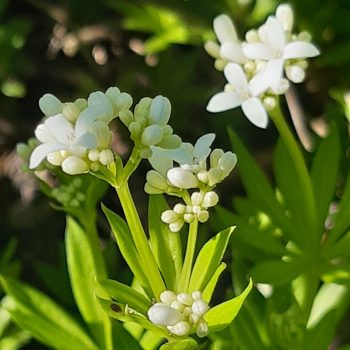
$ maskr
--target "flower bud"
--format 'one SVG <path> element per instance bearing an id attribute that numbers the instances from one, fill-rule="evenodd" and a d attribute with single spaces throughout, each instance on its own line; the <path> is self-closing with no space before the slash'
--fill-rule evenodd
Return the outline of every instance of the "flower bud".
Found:
<path id="1" fill-rule="evenodd" d="M 55 166 L 61 166 L 62 163 L 64 159 L 59 151 L 55 152 L 54 152 L 47 155 L 47 161 L 51 164 Z"/>
<path id="2" fill-rule="evenodd" d="M 119 94 L 115 101 L 115 111 L 118 115 L 121 111 L 128 110 L 132 105 L 133 101 L 131 95 L 123 92 L 124 93 Z"/>
<path id="3" fill-rule="evenodd" d="M 203 210 L 199 212 L 197 216 L 199 222 L 204 223 L 209 219 L 209 214 L 207 210 Z"/>
<path id="4" fill-rule="evenodd" d="M 277 20 L 281 23 L 284 30 L 284 31 L 288 32 L 292 32 L 294 18 L 292 9 L 290 5 L 288 4 L 282 4 L 277 7 L 276 12 L 276 16 Z"/>
<path id="5" fill-rule="evenodd" d="M 156 124 L 154 124 L 149 126 L 144 130 L 142 134 L 141 139 L 142 144 L 146 146 L 150 146 L 155 145 L 160 142 L 163 136 L 163 131 L 162 127 Z"/>
<path id="6" fill-rule="evenodd" d="M 88 152 L 88 159 L 93 162 L 95 162 L 99 160 L 99 157 L 100 153 L 97 149 L 93 149 Z"/>
<path id="7" fill-rule="evenodd" d="M 296 83 L 300 83 L 304 81 L 305 77 L 305 71 L 304 69 L 297 65 L 291 65 L 286 67 L 286 74 L 289 79 L 293 82 Z"/>
<path id="8" fill-rule="evenodd" d="M 68 119 L 70 122 L 75 123 L 79 116 L 82 110 L 78 107 L 80 106 L 76 104 L 71 102 L 68 102 L 63 104 L 63 108 L 62 113 L 66 119 Z"/>
<path id="9" fill-rule="evenodd" d="M 100 164 L 97 162 L 92 162 L 90 165 L 90 170 L 94 172 L 97 172 L 99 169 Z"/>
<path id="10" fill-rule="evenodd" d="M 209 186 L 213 186 L 222 181 L 222 177 L 223 173 L 219 168 L 211 168 L 208 172 L 208 182 Z"/>
<path id="11" fill-rule="evenodd" d="M 202 316 L 207 312 L 209 308 L 206 302 L 202 300 L 195 300 L 192 305 L 192 309 L 193 313 L 199 316 Z"/>
<path id="12" fill-rule="evenodd" d="M 184 320 L 184 316 L 178 311 L 174 309 L 167 305 L 165 305 L 161 303 L 155 303 L 148 311 L 148 316 L 151 322 L 157 325 L 162 326 L 170 326 L 174 325 L 180 321 Z"/>
<path id="13" fill-rule="evenodd" d="M 268 96 L 264 98 L 262 102 L 264 107 L 267 111 L 271 111 L 276 107 L 277 103 L 276 98 L 271 96 Z"/>
<path id="14" fill-rule="evenodd" d="M 287 79 L 281 79 L 278 85 L 271 90 L 276 94 L 281 95 L 285 93 L 289 88 L 289 83 Z"/>
<path id="15" fill-rule="evenodd" d="M 224 154 L 224 151 L 221 149 L 215 149 L 211 152 L 210 157 L 210 167 L 213 168 L 217 167 L 220 159 Z"/>
<path id="16" fill-rule="evenodd" d="M 47 116 L 53 116 L 62 112 L 63 106 L 62 102 L 56 97 L 54 95 L 50 94 L 44 94 L 39 100 L 39 106 L 42 112 Z"/>
<path id="17" fill-rule="evenodd" d="M 18 143 L 16 146 L 16 153 L 24 160 L 29 160 L 32 151 L 31 149 L 27 144 L 23 143 Z"/>
<path id="18" fill-rule="evenodd" d="M 169 224 L 175 222 L 179 219 L 179 214 L 176 213 L 172 210 L 165 210 L 161 215 L 161 220 L 165 223 Z"/>
<path id="19" fill-rule="evenodd" d="M 226 62 L 224 60 L 220 59 L 216 59 L 214 63 L 215 70 L 216 68 L 219 71 L 223 71 L 226 65 Z"/>
<path id="20" fill-rule="evenodd" d="M 167 173 L 167 178 L 170 183 L 174 186 L 183 189 L 187 189 L 194 188 L 198 186 L 198 181 L 194 174 L 193 173 L 189 171 L 187 171 L 179 167 L 177 167 L 170 169 Z"/>
<path id="21" fill-rule="evenodd" d="M 169 99 L 160 95 L 157 95 L 153 100 L 150 107 L 150 110 L 148 118 L 150 124 L 157 124 L 163 126 L 167 124 L 169 120 L 171 111 L 171 105 Z"/>
<path id="22" fill-rule="evenodd" d="M 176 233 L 174 232 L 179 232 L 183 226 L 184 225 L 184 221 L 182 219 L 178 219 L 178 220 L 169 224 L 169 229 L 170 231 Z"/>
<path id="23" fill-rule="evenodd" d="M 180 321 L 173 326 L 168 326 L 167 329 L 172 333 L 175 335 L 179 336 L 183 336 L 187 334 L 190 331 L 191 327 L 188 322 L 184 321 Z"/>
<path id="24" fill-rule="evenodd" d="M 191 209 L 192 212 L 198 215 L 202 209 L 201 210 L 201 206 L 197 205 L 196 206 L 192 206 Z"/>
<path id="25" fill-rule="evenodd" d="M 171 305 L 172 308 L 182 313 L 185 307 L 183 304 L 176 300 L 172 302 Z M 176 298 L 176 295 L 175 296 Z"/>
<path id="26" fill-rule="evenodd" d="M 205 193 L 202 203 L 202 207 L 207 208 L 215 206 L 218 203 L 219 199 L 218 195 L 214 191 L 210 191 L 210 192 Z"/>
<path id="27" fill-rule="evenodd" d="M 214 58 L 218 58 L 220 55 L 220 46 L 215 42 L 211 40 L 204 43 L 204 48 L 207 53 L 212 57 Z"/>
<path id="28" fill-rule="evenodd" d="M 144 191 L 149 194 L 162 194 L 163 192 L 163 191 L 159 189 L 154 187 L 148 183 L 146 183 L 144 187 Z"/>
<path id="29" fill-rule="evenodd" d="M 193 291 L 191 295 L 192 297 L 195 301 L 203 299 L 202 298 L 202 293 L 199 291 Z"/>
<path id="30" fill-rule="evenodd" d="M 208 335 L 209 331 L 208 325 L 204 320 L 200 320 L 196 328 L 196 333 L 199 338 L 202 338 Z"/>
<path id="31" fill-rule="evenodd" d="M 229 151 L 222 155 L 218 163 L 219 168 L 223 171 L 224 175 L 225 176 L 226 176 L 232 171 L 235 166 L 237 162 L 237 156 L 233 153 Z"/>
<path id="32" fill-rule="evenodd" d="M 296 40 L 301 41 L 311 42 L 312 38 L 311 34 L 310 33 L 306 31 L 303 31 L 299 33 L 296 39 Z"/>
<path id="33" fill-rule="evenodd" d="M 192 214 L 186 213 L 188 214 L 184 214 L 183 218 L 186 223 L 190 223 L 194 221 L 194 215 Z"/>
<path id="34" fill-rule="evenodd" d="M 162 191 L 166 191 L 169 186 L 168 185 L 166 181 L 158 172 L 154 170 L 149 170 L 146 176 L 146 178 L 147 182 L 153 187 L 161 189 Z"/>
<path id="35" fill-rule="evenodd" d="M 64 172 L 70 175 L 74 175 L 81 174 L 86 172 L 90 169 L 89 168 L 85 161 L 78 157 L 74 156 L 69 156 L 69 157 L 65 159 L 62 163 L 61 167 Z"/>
<path id="36" fill-rule="evenodd" d="M 177 297 L 175 293 L 172 291 L 166 290 L 160 294 L 160 300 L 164 303 L 171 306 L 172 302 L 176 301 Z"/>
<path id="37" fill-rule="evenodd" d="M 179 203 L 175 205 L 173 209 L 174 213 L 175 211 L 176 213 L 181 215 L 185 213 L 186 207 L 186 206 L 180 203 Z"/>
<path id="38" fill-rule="evenodd" d="M 114 160 L 114 156 L 112 151 L 108 149 L 104 149 L 106 150 L 102 150 L 99 155 L 99 160 L 101 164 L 106 165 L 107 165 L 113 162 Z"/>
<path id="39" fill-rule="evenodd" d="M 133 139 L 137 139 L 141 136 L 141 132 L 142 130 L 141 126 L 139 122 L 131 122 L 128 128 L 130 132 Z"/>
<path id="40" fill-rule="evenodd" d="M 198 315 L 192 313 L 192 314 L 189 315 L 189 322 L 193 323 L 191 324 L 196 324 L 200 318 Z"/>
<path id="41" fill-rule="evenodd" d="M 134 113 L 135 119 L 136 120 L 140 119 L 138 118 L 142 118 L 146 119 L 146 118 L 149 113 L 151 102 L 152 104 L 152 99 L 148 97 L 143 97 L 135 107 Z"/>
<path id="42" fill-rule="evenodd" d="M 246 33 L 245 38 L 248 43 L 256 43 L 260 41 L 260 39 L 257 31 L 252 29 L 253 30 L 250 30 Z"/>
<path id="43" fill-rule="evenodd" d="M 255 62 L 251 62 L 247 61 L 249 62 L 245 63 L 243 67 L 245 72 L 248 74 L 252 74 L 254 73 L 256 69 L 256 65 Z"/>
<path id="44" fill-rule="evenodd" d="M 181 303 L 185 305 L 187 305 L 191 306 L 193 302 L 193 301 L 192 297 L 188 294 L 183 292 L 183 293 L 178 294 L 177 296 L 177 300 Z"/>
<path id="45" fill-rule="evenodd" d="M 187 306 L 183 309 L 182 313 L 183 313 L 185 317 L 191 315 L 192 313 L 192 308 L 190 306 Z"/>
<path id="46" fill-rule="evenodd" d="M 200 170 L 197 174 L 197 176 L 198 180 L 206 184 L 207 182 L 208 184 L 208 174 L 206 170 Z"/>
<path id="47" fill-rule="evenodd" d="M 128 127 L 130 124 L 130 123 L 134 121 L 134 117 L 132 112 L 129 110 L 124 110 L 119 113 L 119 118 L 123 123 L 125 125 Z"/>
<path id="48" fill-rule="evenodd" d="M 179 148 L 182 142 L 181 138 L 177 135 L 176 135 L 172 134 L 174 135 L 164 136 L 158 144 L 159 147 L 167 149 L 174 149 Z"/>
<path id="49" fill-rule="evenodd" d="M 196 206 L 200 206 L 204 197 L 204 194 L 200 192 L 193 192 L 191 196 L 191 201 L 192 205 Z"/>

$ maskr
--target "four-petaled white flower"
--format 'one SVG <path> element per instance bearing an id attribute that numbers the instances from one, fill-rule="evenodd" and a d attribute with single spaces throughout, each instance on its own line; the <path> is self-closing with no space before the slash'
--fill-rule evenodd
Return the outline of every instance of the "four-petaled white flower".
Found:
<path id="1" fill-rule="evenodd" d="M 221 112 L 241 106 L 242 109 L 247 118 L 255 125 L 261 128 L 266 128 L 268 121 L 268 116 L 260 100 L 252 89 L 243 70 L 238 64 L 230 63 L 225 67 L 224 72 L 225 76 L 229 83 L 229 89 L 226 91 L 220 92 L 212 97 L 207 106 L 207 110 L 211 112 Z"/>
<path id="2" fill-rule="evenodd" d="M 259 72 L 251 79 L 250 84 L 252 92 L 256 95 L 260 94 L 271 88 L 277 90 L 283 75 L 283 71 L 286 60 L 293 60 L 314 57 L 320 54 L 318 49 L 312 44 L 308 42 L 299 40 L 295 41 L 289 41 L 281 23 L 277 18 L 271 16 L 264 25 L 259 28 L 259 37 L 262 42 L 252 43 L 243 43 L 243 52 L 246 57 L 253 60 L 266 61 L 266 68 Z"/>

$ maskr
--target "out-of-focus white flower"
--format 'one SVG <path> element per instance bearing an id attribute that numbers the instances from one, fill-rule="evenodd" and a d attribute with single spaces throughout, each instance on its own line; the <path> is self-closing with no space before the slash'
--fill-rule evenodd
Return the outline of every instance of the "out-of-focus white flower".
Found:
<path id="1" fill-rule="evenodd" d="M 258 95 L 270 88 L 277 89 L 283 74 L 284 66 L 286 60 L 297 60 L 317 56 L 320 52 L 314 45 L 308 42 L 299 40 L 294 41 L 290 41 L 281 22 L 276 18 L 272 16 L 259 28 L 259 35 L 261 42 L 257 43 L 247 43 L 243 44 L 243 52 L 246 57 L 253 60 L 266 61 L 267 63 L 266 68 L 254 76 L 250 82 L 251 91 L 254 95 Z M 300 82 L 300 73 L 297 77 L 294 82 Z M 289 20 L 284 22 L 286 27 Z M 283 14 L 287 17 L 291 15 Z"/>
<path id="2" fill-rule="evenodd" d="M 221 112 L 241 106 L 242 109 L 247 118 L 255 125 L 261 128 L 266 128 L 268 121 L 268 117 L 266 111 L 258 97 L 258 95 L 252 88 L 242 68 L 238 64 L 230 63 L 224 68 L 224 74 L 230 85 L 230 89 L 216 94 L 211 98 L 207 106 L 207 110 L 211 112 Z"/>

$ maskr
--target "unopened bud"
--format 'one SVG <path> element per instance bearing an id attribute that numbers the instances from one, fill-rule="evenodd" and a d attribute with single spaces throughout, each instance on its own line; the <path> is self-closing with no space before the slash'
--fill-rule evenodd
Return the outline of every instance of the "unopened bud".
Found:
<path id="1" fill-rule="evenodd" d="M 208 172 L 208 182 L 209 186 L 213 186 L 222 181 L 222 177 L 223 173 L 219 168 L 211 168 Z"/>
<path id="2" fill-rule="evenodd" d="M 193 301 L 192 297 L 188 294 L 183 292 L 183 293 L 178 294 L 177 296 L 177 300 L 181 303 L 185 305 L 187 305 L 191 306 L 193 302 Z"/>
<path id="3" fill-rule="evenodd" d="M 54 152 L 47 155 L 47 161 L 51 164 L 55 166 L 61 166 L 62 163 L 64 159 L 59 151 L 55 152 Z"/>
<path id="4" fill-rule="evenodd" d="M 176 310 L 180 312 L 184 312 L 183 311 L 185 307 L 183 304 L 176 300 L 175 300 L 171 303 L 171 307 Z M 176 295 L 175 296 L 176 298 Z"/>
<path id="5" fill-rule="evenodd" d="M 146 146 L 150 146 L 158 144 L 161 140 L 163 136 L 163 131 L 162 127 L 156 124 L 154 124 L 149 126 L 144 130 L 142 134 L 141 139 L 142 144 Z"/>
<path id="6" fill-rule="evenodd" d="M 192 223 L 194 220 L 194 215 L 192 214 L 186 213 L 188 214 L 184 214 L 183 218 L 186 223 Z"/>
<path id="7" fill-rule="evenodd" d="M 130 123 L 134 121 L 134 117 L 132 112 L 129 110 L 124 110 L 119 113 L 119 118 L 123 123 L 125 125 L 128 127 L 130 124 Z"/>
<path id="8" fill-rule="evenodd" d="M 246 33 L 245 38 L 248 43 L 255 43 L 260 41 L 259 35 L 257 31 L 252 29 L 253 30 L 250 30 Z"/>
<path id="9" fill-rule="evenodd" d="M 216 42 L 212 41 L 208 41 L 204 43 L 204 48 L 207 53 L 212 57 L 214 58 L 218 58 L 220 55 L 220 47 Z"/>
<path id="10" fill-rule="evenodd" d="M 232 171 L 235 166 L 237 162 L 237 156 L 233 153 L 229 151 L 225 153 L 224 153 L 220 159 L 218 163 L 219 168 L 222 170 L 226 177 L 231 171 Z"/>
<path id="11" fill-rule="evenodd" d="M 178 311 L 168 306 L 161 303 L 157 303 L 151 307 L 148 311 L 148 316 L 151 322 L 157 325 L 162 326 L 170 326 L 174 325 L 180 321 L 183 320 L 184 316 Z"/>
<path id="12" fill-rule="evenodd" d="M 133 102 L 131 95 L 123 92 L 124 93 L 119 94 L 115 101 L 115 110 L 118 115 L 121 111 L 128 110 L 131 106 Z"/>
<path id="13" fill-rule="evenodd" d="M 218 195 L 214 191 L 210 191 L 210 192 L 205 193 L 202 203 L 202 206 L 205 208 L 213 207 L 214 206 L 218 203 L 219 199 Z"/>
<path id="14" fill-rule="evenodd" d="M 147 173 L 146 178 L 147 182 L 153 187 L 161 189 L 162 191 L 166 191 L 169 186 L 168 185 L 166 181 L 158 172 L 154 170 L 151 170 Z"/>
<path id="15" fill-rule="evenodd" d="M 39 100 L 39 106 L 42 112 L 47 116 L 53 116 L 62 112 L 63 106 L 62 102 L 56 97 L 54 95 L 50 94 L 44 94 Z"/>
<path id="16" fill-rule="evenodd" d="M 208 335 L 209 331 L 208 325 L 204 320 L 200 320 L 196 328 L 196 333 L 199 338 L 202 338 Z"/>
<path id="17" fill-rule="evenodd" d="M 264 98 L 262 102 L 264 107 L 267 111 L 271 111 L 276 107 L 277 103 L 276 98 L 271 96 L 268 96 Z"/>
<path id="18" fill-rule="evenodd" d="M 16 146 L 16 153 L 24 160 L 29 160 L 32 151 L 31 149 L 27 144 L 23 143 L 18 143 Z"/>
<path id="19" fill-rule="evenodd" d="M 310 33 L 306 31 L 303 31 L 299 33 L 296 39 L 296 40 L 300 41 L 311 42 L 312 38 L 311 34 Z"/>
<path id="20" fill-rule="evenodd" d="M 161 220 L 165 223 L 169 224 L 175 222 L 179 219 L 179 214 L 176 213 L 172 210 L 167 210 L 163 212 L 162 212 L 161 216 Z"/>
<path id="21" fill-rule="evenodd" d="M 99 155 L 99 160 L 101 164 L 106 165 L 107 165 L 113 162 L 114 160 L 114 156 L 112 151 L 108 149 L 104 149 L 106 150 L 102 150 Z"/>
<path id="22" fill-rule="evenodd" d="M 224 60 L 220 59 L 216 59 L 214 63 L 215 70 L 216 68 L 219 71 L 223 71 L 226 65 L 226 62 Z"/>
<path id="23" fill-rule="evenodd" d="M 179 232 L 183 226 L 184 225 L 184 221 L 182 219 L 178 219 L 178 220 L 174 222 L 169 224 L 169 229 L 170 231 L 176 233 L 174 232 Z"/>
<path id="24" fill-rule="evenodd" d="M 173 209 L 174 213 L 175 211 L 176 213 L 181 215 L 185 213 L 186 207 L 186 206 L 180 203 L 179 203 L 175 205 Z"/>
<path id="25" fill-rule="evenodd" d="M 304 81 L 305 77 L 305 70 L 298 65 L 291 65 L 287 67 L 286 68 L 286 74 L 289 79 L 293 82 L 296 83 L 300 83 Z"/>
<path id="26" fill-rule="evenodd" d="M 188 322 L 184 321 L 180 321 L 173 326 L 168 326 L 167 329 L 172 333 L 175 335 L 180 336 L 184 336 L 190 331 L 191 327 Z"/>
<path id="27" fill-rule="evenodd" d="M 254 73 L 256 69 L 256 65 L 255 62 L 248 62 L 246 63 L 245 63 L 243 67 L 244 67 L 245 72 L 249 74 L 250 73 Z"/>
<path id="28" fill-rule="evenodd" d="M 208 183 L 208 175 L 206 170 L 200 170 L 197 174 L 197 176 L 198 180 L 204 183 Z"/>
<path id="29" fill-rule="evenodd" d="M 202 293 L 199 291 L 193 291 L 191 295 L 192 297 L 195 301 L 203 299 L 202 298 Z"/>
<path id="30" fill-rule="evenodd" d="M 81 174 L 86 172 L 90 169 L 89 168 L 85 161 L 78 157 L 74 156 L 69 156 L 69 157 L 65 159 L 62 163 L 62 170 L 66 173 L 70 175 L 74 175 Z"/>
<path id="31" fill-rule="evenodd" d="M 134 113 L 135 119 L 136 120 L 138 120 L 140 118 L 146 119 L 149 113 L 151 102 L 152 104 L 152 99 L 148 97 L 143 97 L 135 107 Z"/>
<path id="32" fill-rule="evenodd" d="M 215 149 L 211 152 L 210 157 L 210 167 L 213 168 L 217 167 L 220 159 L 224 154 L 224 151 L 221 149 Z"/>
<path id="33" fill-rule="evenodd" d="M 277 86 L 272 89 L 272 91 L 276 94 L 281 95 L 285 93 L 289 88 L 289 83 L 287 79 L 281 79 Z"/>
<path id="34" fill-rule="evenodd" d="M 68 119 L 70 122 L 75 123 L 79 116 L 82 110 L 79 107 L 79 106 L 74 103 L 70 102 L 68 102 L 63 104 L 63 108 L 62 113 L 66 119 Z"/>
<path id="35" fill-rule="evenodd" d="M 99 159 L 100 152 L 96 149 L 95 149 L 88 151 L 88 159 L 93 162 L 97 162 Z"/>
<path id="36" fill-rule="evenodd" d="M 99 170 L 100 164 L 99 162 L 92 162 L 90 165 L 90 170 L 94 172 L 97 172 Z"/>
<path id="37" fill-rule="evenodd" d="M 195 300 L 192 305 L 192 309 L 193 313 L 199 316 L 201 316 L 205 314 L 208 310 L 209 308 L 206 302 L 202 300 Z"/>
<path id="38" fill-rule="evenodd" d="M 202 210 L 197 216 L 199 222 L 204 223 L 209 219 L 209 214 L 207 210 Z"/>
<path id="39" fill-rule="evenodd" d="M 201 205 L 204 195 L 203 193 L 199 192 L 196 192 L 192 193 L 191 197 L 191 201 L 192 205 L 197 206 Z"/>
<path id="40" fill-rule="evenodd" d="M 128 128 L 130 132 L 133 139 L 138 139 L 141 135 L 142 128 L 141 127 L 140 123 L 136 122 L 131 122 Z"/>
<path id="41" fill-rule="evenodd" d="M 185 170 L 180 167 L 176 167 L 171 169 L 167 172 L 167 178 L 170 183 L 174 186 L 183 189 L 187 189 L 194 188 L 198 186 L 198 180 L 192 172 Z"/>
<path id="42" fill-rule="evenodd" d="M 167 124 L 169 120 L 171 111 L 171 105 L 169 99 L 160 95 L 157 95 L 153 100 L 150 107 L 150 110 L 148 118 L 150 124 L 157 124 L 163 126 Z"/>
<path id="43" fill-rule="evenodd" d="M 172 291 L 167 290 L 167 291 L 162 292 L 160 295 L 160 300 L 164 303 L 168 305 L 171 305 L 173 301 L 175 301 L 177 297 L 175 293 Z"/>
<path id="44" fill-rule="evenodd" d="M 293 15 L 293 11 L 290 5 L 288 4 L 282 4 L 277 7 L 276 12 L 276 17 L 278 21 L 282 24 L 283 29 L 287 32 L 291 32 L 293 27 L 294 16 Z"/>

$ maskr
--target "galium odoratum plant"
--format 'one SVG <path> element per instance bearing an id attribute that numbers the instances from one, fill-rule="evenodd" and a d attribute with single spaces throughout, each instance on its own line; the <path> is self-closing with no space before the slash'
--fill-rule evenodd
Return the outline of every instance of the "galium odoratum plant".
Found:
<path id="1" fill-rule="evenodd" d="M 123 209 L 126 220 L 106 207 L 102 207 L 117 241 L 120 251 L 134 276 L 132 286 L 108 279 L 104 268 L 97 268 L 95 276 L 91 276 L 98 304 L 111 317 L 127 324 L 131 332 L 135 323 L 174 344 L 182 340 L 184 348 L 195 345 L 196 341 L 189 336 L 194 333 L 200 339 L 230 324 L 237 314 L 252 285 L 251 281 L 239 296 L 215 306 L 211 304 L 211 298 L 220 276 L 226 265 L 221 261 L 234 227 L 221 231 L 200 248 L 197 257 L 195 251 L 199 224 L 207 221 L 209 217 L 208 209 L 215 206 L 219 200 L 214 188 L 232 172 L 237 160 L 235 154 L 218 149 L 210 150 L 216 134 L 208 134 L 200 137 L 194 145 L 182 142 L 181 138 L 174 134 L 169 122 L 171 107 L 169 100 L 162 96 L 141 99 L 132 111 L 132 97 L 114 87 L 104 92 L 94 92 L 86 99 L 80 99 L 70 103 L 63 103 L 49 93 L 41 97 L 39 105 L 45 116 L 35 131 L 36 140 L 31 140 L 29 144 L 19 147 L 20 153 L 28 161 L 30 170 L 46 169 L 71 175 L 72 181 L 80 176 L 92 176 L 106 182 L 115 189 Z M 150 195 L 149 205 L 148 236 L 142 224 L 127 182 L 142 159 L 148 159 L 153 169 L 148 172 L 144 190 Z M 119 120 L 129 130 L 134 149 L 125 164 L 111 146 L 111 131 L 108 124 L 114 119 Z M 97 242 L 97 232 L 88 233 L 95 237 L 87 241 L 93 258 L 97 260 L 100 267 L 103 263 Z M 178 197 L 181 201 L 170 210 L 162 194 Z M 183 236 L 188 243 L 183 255 L 180 231 L 186 227 L 188 234 Z M 80 263 L 71 256 L 69 264 Z M 80 214 L 80 223 L 85 220 Z"/>

